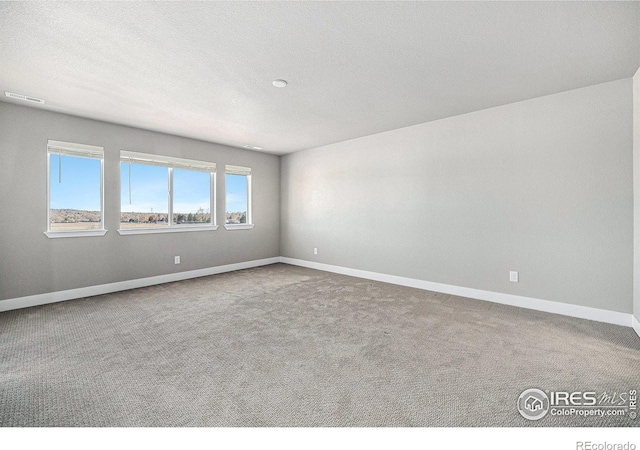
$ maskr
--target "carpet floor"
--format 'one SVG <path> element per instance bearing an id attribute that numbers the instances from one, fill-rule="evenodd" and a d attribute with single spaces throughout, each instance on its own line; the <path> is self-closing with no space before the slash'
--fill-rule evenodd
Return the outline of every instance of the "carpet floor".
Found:
<path id="1" fill-rule="evenodd" d="M 551 416 L 533 422 L 522 417 L 516 407 L 519 395 L 526 389 L 585 391 L 610 394 L 640 390 L 640 338 L 628 328 L 371 281 L 282 264 L 268 266 L 20 310 L 0 313 L 0 425 L 7 427 L 40 426 L 330 426 L 564 426 L 639 426 L 640 420 L 624 416 Z"/>

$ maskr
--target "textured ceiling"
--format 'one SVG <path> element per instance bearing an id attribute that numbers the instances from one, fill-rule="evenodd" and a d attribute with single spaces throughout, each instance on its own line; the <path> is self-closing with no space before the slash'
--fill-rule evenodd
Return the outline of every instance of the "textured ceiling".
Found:
<path id="1" fill-rule="evenodd" d="M 74 3 L 50 2 L 0 3 L 0 89 L 45 99 L 46 103 L 34 107 L 241 147 L 247 144 L 263 147 L 266 152 L 282 154 L 544 95 L 632 76 L 640 64 L 640 2 L 266 2 Z M 274 88 L 270 82 L 281 77 L 290 83 L 285 89 Z"/>

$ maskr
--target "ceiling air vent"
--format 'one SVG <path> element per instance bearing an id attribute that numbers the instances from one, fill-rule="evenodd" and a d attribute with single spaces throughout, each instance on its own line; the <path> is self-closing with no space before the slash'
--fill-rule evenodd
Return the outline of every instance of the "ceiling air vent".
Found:
<path id="1" fill-rule="evenodd" d="M 6 97 L 30 102 L 43 104 L 44 100 L 37 98 L 9 92 L 5 92 Z"/>

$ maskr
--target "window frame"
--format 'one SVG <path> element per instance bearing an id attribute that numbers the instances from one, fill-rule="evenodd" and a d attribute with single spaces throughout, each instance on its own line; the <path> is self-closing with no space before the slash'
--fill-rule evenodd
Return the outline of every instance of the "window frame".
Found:
<path id="1" fill-rule="evenodd" d="M 119 161 L 119 200 L 120 204 L 119 213 L 119 221 L 120 225 L 117 231 L 121 235 L 127 235 L 200 231 L 214 231 L 218 229 L 216 213 L 217 204 L 216 197 L 217 169 L 217 163 L 161 155 L 121 150 Z M 122 228 L 122 163 L 126 163 L 158 166 L 167 168 L 168 207 L 167 227 L 150 227 Z M 203 224 L 178 224 L 174 222 L 173 215 L 174 198 L 173 193 L 173 169 L 179 169 L 203 172 L 209 174 L 210 192 L 210 222 Z"/>
<path id="2" fill-rule="evenodd" d="M 66 238 L 81 237 L 104 236 L 107 232 L 105 226 L 104 195 L 104 147 L 92 145 L 75 143 L 53 140 L 47 140 L 47 175 L 46 180 L 47 188 L 47 230 L 43 233 L 49 238 Z M 57 155 L 63 155 L 91 159 L 98 159 L 100 162 L 100 229 L 75 230 L 66 231 L 60 230 L 51 230 L 51 223 L 51 157 Z M 83 156 L 83 154 L 90 155 L 95 155 L 99 154 L 99 157 L 95 156 Z"/>
<path id="3" fill-rule="evenodd" d="M 248 167 L 232 165 L 225 165 L 225 204 L 224 213 L 225 222 L 224 226 L 226 230 L 246 230 L 254 228 L 252 207 L 253 203 L 252 196 L 252 169 Z M 243 175 L 247 177 L 247 204 L 246 223 L 242 224 L 226 224 L 227 208 L 227 194 L 226 175 Z"/>

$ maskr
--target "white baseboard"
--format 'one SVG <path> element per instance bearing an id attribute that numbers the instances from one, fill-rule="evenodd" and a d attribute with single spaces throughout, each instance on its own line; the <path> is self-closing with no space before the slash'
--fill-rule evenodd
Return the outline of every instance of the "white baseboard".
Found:
<path id="1" fill-rule="evenodd" d="M 0 300 L 0 312 L 81 298 L 148 286 L 206 276 L 255 267 L 272 264 L 280 262 L 280 257 L 274 257 L 265 259 L 244 262 L 182 272 L 106 284 L 28 296 L 4 300 Z"/>
<path id="2" fill-rule="evenodd" d="M 632 326 L 637 335 L 640 337 L 640 323 L 636 317 L 632 315 Z"/>
<path id="3" fill-rule="evenodd" d="M 362 278 L 410 287 L 503 304 L 590 320 L 624 326 L 631 327 L 633 316 L 630 314 L 552 301 L 463 287 L 456 286 L 391 275 L 348 268 L 286 257 L 280 257 L 281 262 L 294 265 Z M 634 329 L 638 332 L 638 328 Z"/>
<path id="4" fill-rule="evenodd" d="M 272 264 L 280 262 L 335 273 L 448 294 L 541 311 L 630 327 L 640 336 L 640 322 L 631 314 L 526 297 L 450 285 L 331 265 L 285 257 L 269 258 L 182 272 L 93 286 L 3 300 L 0 300 L 0 312 L 104 294 L 154 285 L 223 273 L 233 271 Z"/>

